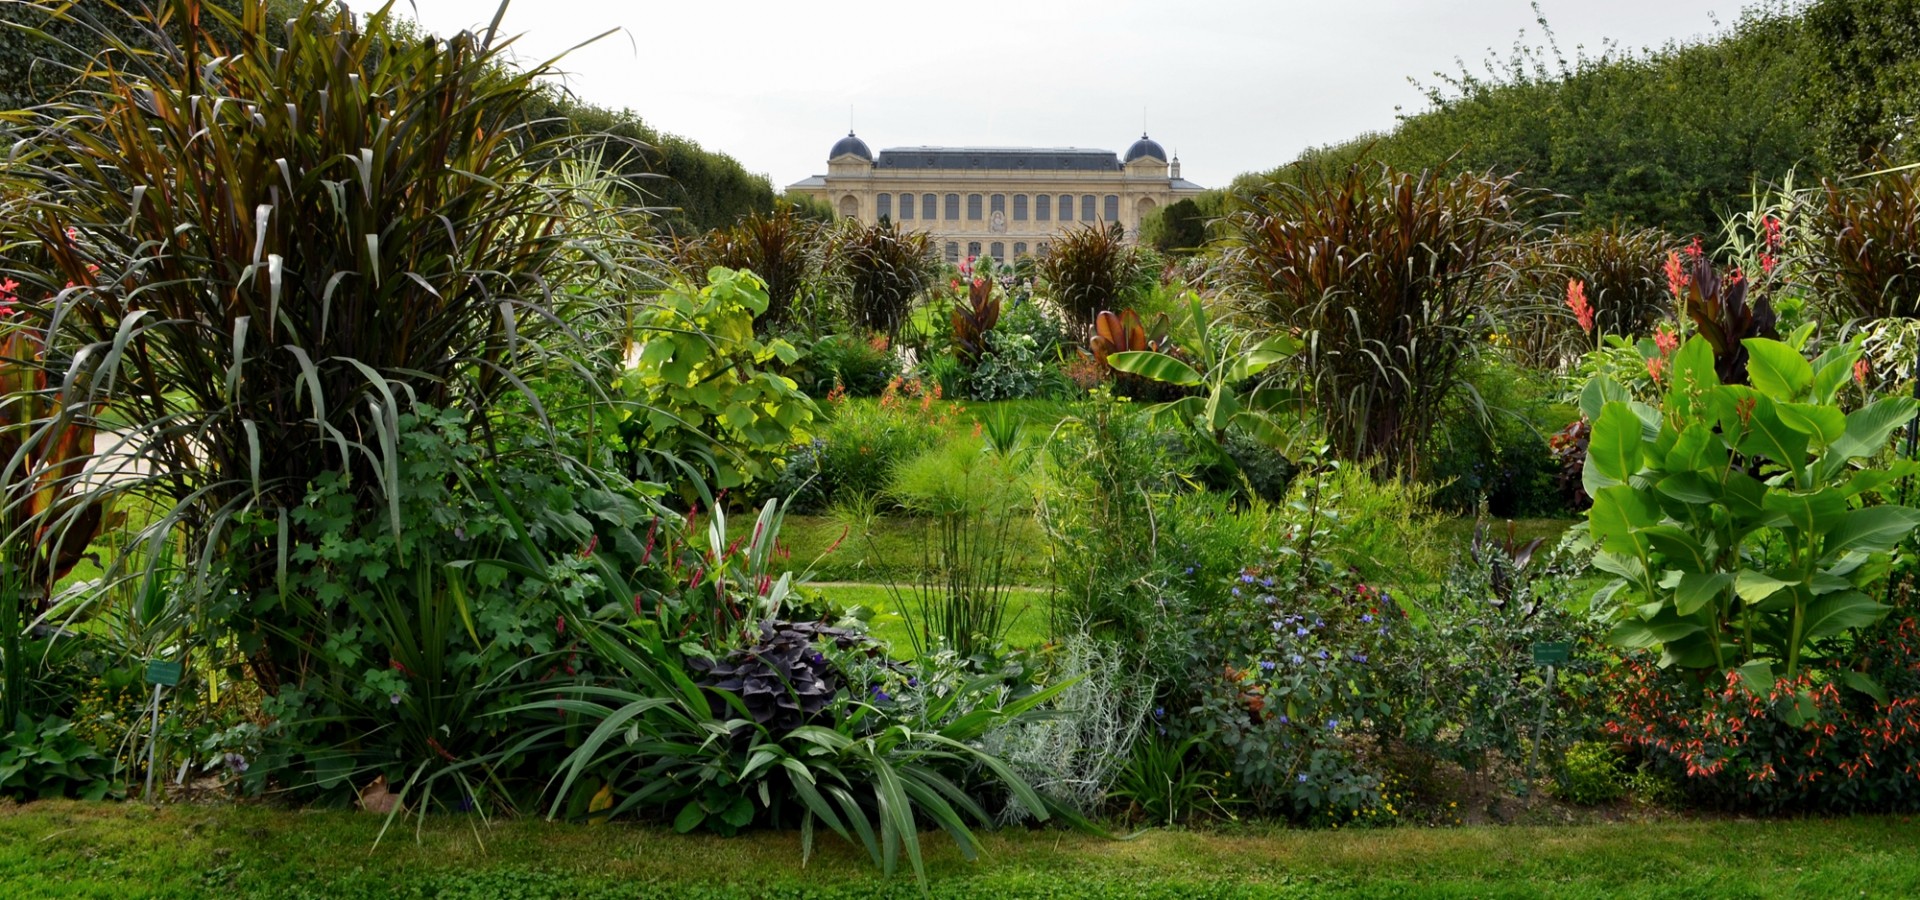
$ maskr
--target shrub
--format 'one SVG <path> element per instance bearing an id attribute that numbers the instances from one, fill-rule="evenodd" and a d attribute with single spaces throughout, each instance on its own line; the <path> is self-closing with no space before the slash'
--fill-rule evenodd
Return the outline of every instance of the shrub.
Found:
<path id="1" fill-rule="evenodd" d="M 1046 358 L 1040 355 L 1035 339 L 1029 335 L 1006 330 L 997 330 L 985 334 L 985 345 L 989 351 L 966 378 L 969 398 L 980 401 L 1015 400 L 1044 396 L 1055 384 L 1048 376 L 1051 369 Z"/>
<path id="2" fill-rule="evenodd" d="M 1296 331 L 1307 342 L 1306 367 L 1314 401 L 1338 457 L 1386 468 L 1398 464 L 1409 477 L 1418 476 L 1419 444 L 1432 431 L 1449 397 L 1463 383 L 1466 363 L 1490 331 L 1487 303 L 1498 269 L 1526 228 L 1525 211 L 1535 198 L 1506 178 L 1471 173 L 1447 179 L 1431 171 L 1416 174 L 1355 164 L 1336 175 L 1302 170 L 1296 184 L 1273 184 L 1251 191 L 1228 223 L 1233 237 L 1225 258 L 1229 281 L 1246 291 L 1248 312 L 1272 332 Z"/>
<path id="3" fill-rule="evenodd" d="M 1529 253 L 1515 268 L 1515 290 L 1523 305 L 1506 318 L 1508 343 L 1518 362 L 1537 368 L 1555 368 L 1606 334 L 1626 337 L 1645 336 L 1667 312 L 1672 298 L 1662 266 L 1668 254 L 1681 246 L 1677 238 L 1657 228 L 1634 228 L 1617 221 L 1605 227 L 1558 234 Z M 1592 309 L 1592 330 L 1582 331 L 1565 302 L 1568 281 L 1579 282 Z"/>
<path id="4" fill-rule="evenodd" d="M 634 406 L 620 410 L 621 434 L 637 472 L 657 481 L 683 485 L 682 494 L 693 495 L 677 465 L 682 458 L 702 464 L 710 486 L 727 489 L 773 478 L 789 449 L 806 441 L 816 408 L 792 380 L 768 368 L 775 360 L 790 365 L 800 353 L 777 337 L 764 342 L 755 337 L 754 321 L 768 306 L 763 283 L 752 273 L 717 268 L 709 272 L 707 286 L 697 291 L 682 283 L 662 295 L 636 323 L 642 334 L 616 387 Z"/>
<path id="5" fill-rule="evenodd" d="M 896 467 L 932 447 L 952 427 L 955 415 L 952 407 L 939 401 L 942 392 L 919 381 L 896 378 L 887 385 L 876 402 L 840 400 L 830 404 L 830 417 L 814 450 L 818 463 L 821 495 L 826 503 L 853 498 L 869 501 L 878 500 L 891 483 Z"/>
<path id="6" fill-rule="evenodd" d="M 1118 224 L 1107 227 L 1083 225 L 1056 237 L 1036 267 L 1047 283 L 1051 297 L 1078 328 L 1090 327 L 1096 315 L 1103 310 L 1125 309 L 1141 281 L 1142 269 L 1136 253 L 1124 238 Z"/>
<path id="7" fill-rule="evenodd" d="M 1547 401 L 1553 390 L 1543 377 L 1492 358 L 1484 358 L 1469 367 L 1466 383 L 1473 387 L 1472 397 L 1457 397 L 1424 453 L 1432 461 L 1425 477 L 1435 485 L 1433 504 L 1458 513 L 1480 512 L 1502 518 L 1560 515 L 1568 508 L 1562 494 L 1555 489 L 1557 467 L 1545 435 L 1574 415 L 1572 410 Z"/>
<path id="8" fill-rule="evenodd" d="M 1572 745 L 1565 754 L 1555 780 L 1555 792 L 1560 798 L 1576 805 L 1591 806 L 1615 802 L 1625 795 L 1627 782 L 1620 753 L 1610 744 L 1591 741 L 1584 741 Z"/>
<path id="9" fill-rule="evenodd" d="M 1920 510 L 1882 501 L 1877 491 L 1913 468 L 1905 461 L 1884 469 L 1872 464 L 1915 409 L 1913 398 L 1885 398 L 1847 414 L 1835 400 L 1860 354 L 1857 343 L 1833 347 L 1811 362 L 1785 343 L 1751 338 L 1742 345 L 1752 386 L 1720 384 L 1715 350 L 1698 334 L 1674 355 L 1661 408 L 1630 402 L 1616 384 L 1596 380 L 1582 401 L 1583 412 L 1593 423 L 1584 480 L 1594 501 L 1588 523 L 1602 550 L 1595 566 L 1619 577 L 1595 598 L 1618 623 L 1614 638 L 1629 648 L 1661 648 L 1663 665 L 1714 672 L 1740 668 L 1759 678 L 1776 664 L 1792 679 L 1807 660 L 1842 658 L 1850 652 L 1850 633 L 1879 619 L 1887 610 L 1864 591 L 1887 573 L 1892 551 L 1920 522 Z"/>
<path id="10" fill-rule="evenodd" d="M 768 296 L 767 308 L 755 321 L 759 330 L 781 329 L 790 322 L 795 300 L 817 272 L 822 234 L 819 224 L 797 215 L 792 207 L 781 203 L 772 213 L 749 213 L 732 226 L 713 230 L 701 238 L 683 244 L 676 254 L 680 266 L 696 283 L 715 267 L 751 271 L 765 282 Z"/>
<path id="11" fill-rule="evenodd" d="M 1920 318 L 1920 169 L 1910 167 L 1876 173 L 1850 182 L 1824 180 L 1819 199 L 1802 225 L 1814 285 L 1840 316 L 1862 319 Z"/>
<path id="12" fill-rule="evenodd" d="M 558 172 L 568 141 L 529 136 L 523 113 L 552 69 L 514 70 L 491 33 L 425 39 L 405 33 L 388 9 L 362 19 L 324 2 L 300 3 L 279 46 L 267 32 L 268 4 L 246 0 L 238 12 L 200 3 L 198 17 L 148 15 L 127 4 L 66 5 L 57 14 L 87 17 L 106 45 L 68 102 L 17 114 L 19 149 L 0 175 L 1 218 L 19 279 L 51 300 L 49 383 L 65 383 L 115 422 L 130 477 L 114 489 L 154 498 L 161 506 L 150 533 L 182 529 L 196 597 L 253 597 L 246 605 L 211 604 L 202 638 L 240 634 L 253 673 L 270 693 L 297 686 L 310 670 L 294 636 L 321 632 L 309 608 L 284 592 L 289 544 L 314 538 L 288 519 L 316 484 L 338 477 L 362 516 L 401 531 L 397 420 L 411 403 L 469 411 L 464 428 L 498 425 L 499 402 L 558 355 L 585 369 L 604 372 L 600 348 L 581 339 L 607 320 L 592 298 L 598 275 L 577 246 L 623 251 L 627 237 L 594 232 L 573 218 L 578 199 Z M 118 348 L 112 354 L 67 353 L 87 346 Z"/>
<path id="13" fill-rule="evenodd" d="M 1084 815 L 1096 815 L 1104 805 L 1110 788 L 1119 780 L 1146 725 L 1157 686 L 1130 669 L 1128 654 L 1117 646 L 1081 633 L 1066 638 L 1051 660 L 1051 680 L 1069 685 L 1052 702 L 1048 717 L 1014 723 L 985 735 L 983 749 L 1004 761 L 1046 799 Z M 1002 817 L 1018 820 L 1032 817 L 1032 813 L 1010 798 Z"/>
<path id="14" fill-rule="evenodd" d="M 1598 733 L 1601 699 L 1595 678 L 1611 656 L 1602 643 L 1603 628 L 1581 610 L 1575 582 L 1585 566 L 1570 550 L 1542 551 L 1540 539 L 1525 543 L 1489 535 L 1484 524 L 1477 531 L 1470 550 L 1456 558 L 1443 582 L 1416 595 L 1413 627 L 1396 631 L 1381 652 L 1384 703 L 1391 711 L 1375 718 L 1385 735 L 1476 772 L 1502 762 L 1514 771 L 1531 760 L 1544 771 L 1555 771 L 1570 748 Z M 1570 661 L 1557 666 L 1553 685 L 1547 684 L 1545 668 L 1534 661 L 1531 648 L 1540 643 L 1567 643 L 1572 651 Z"/>
<path id="15" fill-rule="evenodd" d="M 901 328 L 907 321 L 913 300 L 930 286 L 937 267 L 932 242 L 925 232 L 903 232 L 894 223 L 884 221 L 868 226 L 849 219 L 828 242 L 828 265 L 845 299 L 847 318 L 858 328 L 886 335 L 890 341 L 898 341 Z"/>
<path id="16" fill-rule="evenodd" d="M 806 372 L 801 387 L 812 397 L 825 398 L 838 388 L 845 397 L 877 397 L 900 373 L 899 359 L 891 350 L 886 336 L 876 334 L 864 340 L 854 335 L 831 335 L 820 339 L 808 349 L 800 367 Z"/>

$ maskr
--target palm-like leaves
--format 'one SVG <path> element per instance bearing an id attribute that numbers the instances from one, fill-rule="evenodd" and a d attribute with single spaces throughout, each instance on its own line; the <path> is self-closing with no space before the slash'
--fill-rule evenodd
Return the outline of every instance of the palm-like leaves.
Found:
<path id="1" fill-rule="evenodd" d="M 1084 225 L 1057 237 L 1037 263 L 1037 269 L 1050 287 L 1052 297 L 1080 328 L 1092 323 L 1100 311 L 1121 308 L 1133 283 L 1141 276 L 1141 264 L 1135 250 L 1124 238 L 1118 223 L 1105 227 Z"/>
<path id="2" fill-rule="evenodd" d="M 386 7 L 364 19 L 320 1 L 304 3 L 287 24 L 286 47 L 268 43 L 266 2 L 246 0 L 237 14 L 194 0 L 174 0 L 152 15 L 104 1 L 49 10 L 85 22 L 106 44 L 83 89 L 55 108 L 8 114 L 27 137 L 3 175 L 9 238 L 42 262 L 16 274 L 49 295 L 49 374 L 117 418 L 121 467 L 149 474 L 120 488 L 162 495 L 170 509 L 153 528 L 191 532 L 202 578 L 222 568 L 238 583 L 270 644 L 255 665 L 269 687 L 291 670 L 272 652 L 271 633 L 292 630 L 302 598 L 273 602 L 284 572 L 289 510 L 325 470 L 347 470 L 369 509 L 385 510 L 398 530 L 396 421 L 404 403 L 472 410 L 477 428 L 500 395 L 523 387 L 521 376 L 577 337 L 568 323 L 592 321 L 590 308 L 552 293 L 565 265 L 621 265 L 612 255 L 563 252 L 583 244 L 565 182 L 544 177 L 566 155 L 557 141 L 531 139 L 522 110 L 549 66 L 515 71 L 494 32 L 422 40 L 396 31 Z"/>
<path id="3" fill-rule="evenodd" d="M 868 227 L 849 220 L 829 244 L 830 265 L 844 291 L 849 319 L 858 327 L 896 339 L 911 310 L 912 300 L 930 285 L 936 266 L 932 242 L 925 232 L 904 232 L 888 220 Z"/>
<path id="4" fill-rule="evenodd" d="M 1488 299 L 1497 272 L 1526 228 L 1524 210 L 1535 198 L 1506 177 L 1468 173 L 1447 180 L 1433 172 L 1410 173 L 1355 164 L 1340 173 L 1301 172 L 1298 183 L 1276 183 L 1249 193 L 1229 221 L 1233 237 L 1227 255 L 1229 277 L 1249 294 L 1248 310 L 1274 330 L 1296 329 L 1307 343 L 1306 361 L 1315 401 L 1335 449 L 1343 456 L 1413 472 L 1418 446 L 1432 431 L 1449 395 L 1462 381 L 1462 364 L 1489 330 Z"/>
<path id="5" fill-rule="evenodd" d="M 1871 174 L 1854 183 L 1825 181 L 1823 203 L 1816 203 L 1807 227 L 1815 279 L 1823 294 L 1837 301 L 1846 313 L 1859 318 L 1920 318 L 1920 166 L 1909 166 Z"/>

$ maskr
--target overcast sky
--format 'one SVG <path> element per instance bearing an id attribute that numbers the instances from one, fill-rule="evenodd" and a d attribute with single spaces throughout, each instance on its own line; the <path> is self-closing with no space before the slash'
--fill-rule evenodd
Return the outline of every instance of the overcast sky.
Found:
<path id="1" fill-rule="evenodd" d="M 780 187 L 824 170 L 827 150 L 852 125 L 874 150 L 907 145 L 1077 146 L 1122 151 L 1144 128 L 1182 159 L 1185 178 L 1220 187 L 1238 173 L 1281 165 L 1306 148 L 1393 126 L 1397 109 L 1417 111 L 1425 101 L 1409 77 L 1431 84 L 1435 70 L 1458 72 L 1460 59 L 1478 72 L 1491 49 L 1504 60 L 1517 39 L 1542 43 L 1528 0 L 970 0 L 966 2 L 817 2 L 766 0 L 514 0 L 504 21 L 521 59 L 550 57 L 609 28 L 621 30 L 564 58 L 570 89 L 591 103 L 633 109 L 652 125 L 730 154 Z M 1597 52 L 1604 38 L 1632 47 L 1699 38 L 1738 17 L 1738 0 L 1541 0 L 1563 53 Z M 498 0 L 410 0 L 422 25 L 439 34 L 486 23 Z"/>

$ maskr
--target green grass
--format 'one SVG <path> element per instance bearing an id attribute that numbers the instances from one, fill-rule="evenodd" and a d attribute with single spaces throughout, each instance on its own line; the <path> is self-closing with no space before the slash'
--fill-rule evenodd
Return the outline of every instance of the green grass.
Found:
<path id="1" fill-rule="evenodd" d="M 905 622 L 890 590 L 884 585 L 868 584 L 830 583 L 812 586 L 823 593 L 827 600 L 843 609 L 861 605 L 877 613 L 870 623 L 871 634 L 888 643 L 894 656 L 910 658 L 912 645 Z M 1009 594 L 1006 614 L 1010 622 L 1006 636 L 1007 642 L 1013 647 L 1030 648 L 1043 644 L 1050 638 L 1048 620 L 1051 603 L 1051 591 L 1038 589 L 1014 589 Z M 902 585 L 903 599 L 909 604 L 914 603 L 909 585 Z"/>
<path id="2" fill-rule="evenodd" d="M 924 537 L 931 521 L 903 516 L 880 517 L 867 533 L 827 516 L 796 516 L 788 516 L 779 537 L 792 551 L 792 564 L 797 568 L 812 564 L 813 580 L 913 584 L 924 565 Z M 1037 523 L 1028 517 L 1014 521 L 1008 547 L 1007 576 L 1013 584 L 1048 585 L 1046 539 Z"/>
<path id="3" fill-rule="evenodd" d="M 375 849 L 380 817 L 343 812 L 282 810 L 261 806 L 147 806 L 54 802 L 0 808 L 0 894 L 10 897 L 283 898 L 920 897 L 910 876 L 885 877 L 839 839 L 823 835 L 814 860 L 803 866 L 794 833 L 758 833 L 732 839 L 675 835 L 656 827 L 555 825 L 535 820 L 436 819 L 419 834 L 397 828 Z M 1920 825 L 1896 817 L 1833 820 L 1662 822 L 1618 825 L 1333 831 L 1250 829 L 1222 833 L 1156 832 L 1120 842 L 1055 831 L 1007 831 L 984 836 L 984 860 L 968 864 L 938 835 L 926 835 L 931 896 L 938 897 L 1779 897 L 1908 896 L 1920 879 Z"/>

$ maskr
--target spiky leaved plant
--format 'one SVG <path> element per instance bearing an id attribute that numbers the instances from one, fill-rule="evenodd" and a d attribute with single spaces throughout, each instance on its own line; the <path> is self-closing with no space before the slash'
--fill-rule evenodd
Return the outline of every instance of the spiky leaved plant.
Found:
<path id="1" fill-rule="evenodd" d="M 1230 240 L 1225 259 L 1230 280 L 1244 292 L 1249 313 L 1273 332 L 1297 331 L 1306 341 L 1305 366 L 1313 397 L 1335 451 L 1346 459 L 1370 461 L 1383 471 L 1417 474 L 1420 444 L 1432 433 L 1449 397 L 1464 382 L 1464 364 L 1490 331 L 1490 296 L 1515 244 L 1529 234 L 1528 208 L 1539 196 L 1518 187 L 1511 177 L 1469 172 L 1450 177 L 1432 171 L 1406 172 L 1361 162 L 1332 173 L 1303 167 L 1294 180 L 1253 188 L 1239 199 L 1241 208 L 1228 219 Z"/>
<path id="2" fill-rule="evenodd" d="M 857 328 L 888 335 L 889 340 L 896 343 L 902 326 L 907 321 L 914 299 L 931 285 L 936 266 L 932 242 L 925 232 L 905 232 L 888 220 L 869 226 L 850 220 L 833 236 L 828 246 L 828 265 L 845 300 L 847 316 Z"/>
<path id="3" fill-rule="evenodd" d="M 326 472 L 346 473 L 361 509 L 399 533 L 398 416 L 413 403 L 465 411 L 468 428 L 485 430 L 502 396 L 519 390 L 536 416 L 542 407 L 520 377 L 559 356 L 589 356 L 579 334 L 599 313 L 588 291 L 559 292 L 586 258 L 566 251 L 585 242 L 565 180 L 545 176 L 568 156 L 560 139 L 533 139 L 522 109 L 552 67 L 512 68 L 496 27 L 443 39 L 414 36 L 383 6 L 365 17 L 313 0 L 292 11 L 283 46 L 269 39 L 267 2 L 245 0 L 236 12 L 195 0 L 128 6 L 102 1 L 44 8 L 97 34 L 103 47 L 80 86 L 55 106 L 4 114 L 25 137 L 0 175 L 1 219 L 20 262 L 14 276 L 49 295 L 46 374 L 113 418 L 123 468 L 143 473 L 118 487 L 156 499 L 162 512 L 150 529 L 184 534 L 201 596 L 234 596 L 220 618 L 243 636 L 257 677 L 271 691 L 302 677 L 304 653 L 290 637 L 323 631 L 328 601 L 282 590 L 297 529 L 288 515 Z M 621 265 L 617 253 L 599 253 L 598 265 Z"/>
<path id="4" fill-rule="evenodd" d="M 1812 275 L 1821 296 L 1833 303 L 1840 314 L 1860 319 L 1920 318 L 1920 165 L 1886 170 L 1847 180 L 1825 180 L 1803 228 Z"/>
<path id="5" fill-rule="evenodd" d="M 1615 335 L 1628 338 L 1647 335 L 1670 309 L 1672 296 L 1661 267 L 1668 253 L 1681 245 L 1677 238 L 1658 228 L 1635 228 L 1617 221 L 1597 228 L 1563 232 L 1529 249 L 1514 267 L 1514 279 L 1507 308 L 1509 347 L 1521 363 L 1550 369 L 1593 347 L 1599 335 Z M 1580 283 L 1592 310 L 1594 335 L 1582 333 L 1564 300 L 1569 279 Z"/>
<path id="6" fill-rule="evenodd" d="M 1126 240 L 1120 226 L 1116 223 L 1106 227 L 1087 225 L 1073 229 L 1055 239 L 1035 267 L 1049 285 L 1052 298 L 1080 328 L 1091 326 L 1100 311 L 1124 308 L 1132 290 L 1143 274 L 1138 254 Z"/>
<path id="7" fill-rule="evenodd" d="M 821 224 L 797 214 L 792 206 L 782 203 L 772 213 L 753 213 L 742 217 L 735 225 L 713 230 L 702 237 L 683 243 L 675 256 L 688 277 L 696 282 L 714 267 L 751 271 L 765 281 L 770 305 L 755 323 L 763 329 L 788 325 L 795 299 L 818 272 L 823 238 Z"/>

